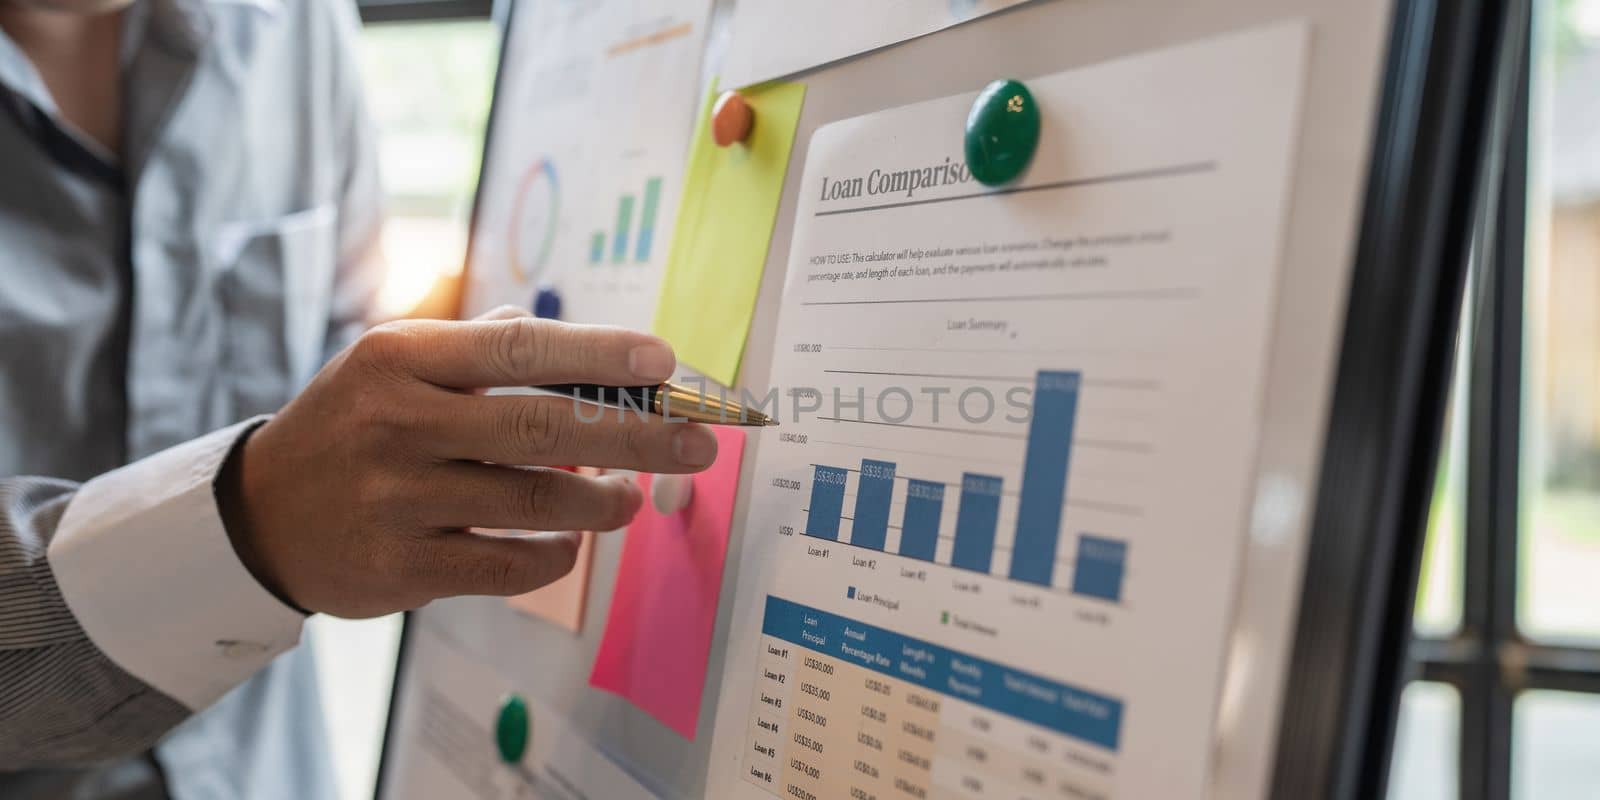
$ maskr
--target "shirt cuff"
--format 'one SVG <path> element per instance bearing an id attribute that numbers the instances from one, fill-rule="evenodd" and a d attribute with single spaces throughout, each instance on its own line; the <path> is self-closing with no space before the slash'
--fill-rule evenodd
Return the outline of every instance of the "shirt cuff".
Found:
<path id="1" fill-rule="evenodd" d="M 263 588 L 238 558 L 222 522 L 213 487 L 218 471 L 237 441 L 262 421 L 260 417 L 195 439 L 83 483 L 65 510 L 48 550 L 48 561 L 66 603 L 93 643 L 123 670 L 194 710 L 203 709 L 298 643 L 304 617 Z"/>

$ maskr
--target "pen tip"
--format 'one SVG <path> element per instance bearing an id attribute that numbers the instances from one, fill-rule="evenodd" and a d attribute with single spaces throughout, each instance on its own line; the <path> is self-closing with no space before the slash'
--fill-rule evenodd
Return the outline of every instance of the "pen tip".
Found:
<path id="1" fill-rule="evenodd" d="M 778 420 L 769 418 L 764 421 L 764 426 L 771 427 L 778 426 L 779 424 Z"/>

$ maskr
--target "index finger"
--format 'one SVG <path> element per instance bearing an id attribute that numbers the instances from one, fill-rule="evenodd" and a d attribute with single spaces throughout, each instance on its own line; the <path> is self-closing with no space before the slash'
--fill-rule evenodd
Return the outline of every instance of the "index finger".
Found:
<path id="1" fill-rule="evenodd" d="M 677 364 L 671 346 L 656 336 L 615 326 L 579 325 L 528 317 L 506 319 L 463 321 L 413 320 L 384 326 L 380 335 L 393 341 L 380 349 L 383 356 L 393 359 L 401 369 L 426 382 L 450 388 L 467 389 L 577 382 L 619 386 L 653 384 L 669 380 Z"/>

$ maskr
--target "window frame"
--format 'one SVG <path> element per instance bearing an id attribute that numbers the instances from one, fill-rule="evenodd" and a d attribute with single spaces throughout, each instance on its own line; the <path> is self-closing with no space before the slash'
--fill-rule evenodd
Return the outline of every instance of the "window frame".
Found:
<path id="1" fill-rule="evenodd" d="M 496 0 L 356 0 L 362 23 L 366 25 L 378 23 L 436 21 L 496 18 Z"/>
<path id="2" fill-rule="evenodd" d="M 1413 678 L 1451 685 L 1461 696 L 1458 763 L 1459 795 L 1463 800 L 1508 800 L 1513 794 L 1513 719 L 1518 696 L 1529 690 L 1555 690 L 1600 695 L 1600 647 L 1537 641 L 1520 630 L 1517 619 L 1519 587 L 1522 406 L 1526 249 L 1532 73 L 1533 26 L 1525 19 L 1504 151 L 1497 166 L 1497 191 L 1476 239 L 1477 260 L 1473 312 L 1465 321 L 1473 327 L 1468 356 L 1463 561 L 1461 625 L 1449 636 L 1415 636 L 1410 648 Z"/>

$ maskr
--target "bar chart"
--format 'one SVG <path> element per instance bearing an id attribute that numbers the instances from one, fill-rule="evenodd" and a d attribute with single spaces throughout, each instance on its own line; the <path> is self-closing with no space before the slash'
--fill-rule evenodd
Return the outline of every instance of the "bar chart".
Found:
<path id="1" fill-rule="evenodd" d="M 1014 581 L 1046 587 L 1056 585 L 1056 566 L 1069 558 L 1075 569 L 1067 586 L 1074 594 L 1118 603 L 1129 549 L 1124 541 L 1088 532 L 1079 533 L 1074 550 L 1064 553 L 1064 515 L 1082 375 L 1077 371 L 1041 370 L 1034 377 L 1031 412 L 1020 469 L 1020 486 L 1014 501 L 1014 530 L 1007 548 L 997 546 L 1002 505 L 1011 502 L 1005 476 L 964 471 L 954 483 L 904 473 L 896 462 L 865 457 L 855 466 L 812 464 L 811 489 L 804 534 L 875 551 L 888 551 L 891 529 L 899 528 L 895 553 L 908 558 L 937 563 L 941 530 L 948 515 L 954 515 L 948 566 L 975 572 L 1001 574 Z M 846 500 L 853 487 L 854 503 L 847 515 Z M 899 505 L 899 522 L 891 521 L 891 509 Z M 841 539 L 845 522 L 849 522 L 847 540 Z M 954 495 L 954 505 L 945 503 L 947 494 Z"/>
<path id="2" fill-rule="evenodd" d="M 644 183 L 642 196 L 626 192 L 617 198 L 613 226 L 609 232 L 603 229 L 592 232 L 589 241 L 588 260 L 591 265 L 606 263 L 616 264 L 649 262 L 657 232 L 657 217 L 661 199 L 662 181 L 661 177 L 650 177 Z M 636 232 L 634 228 L 636 216 L 638 224 Z"/>
<path id="3" fill-rule="evenodd" d="M 1031 81 L 1070 129 L 1013 190 L 923 186 L 913 195 L 839 196 L 828 187 L 900 165 L 937 164 L 953 149 L 952 123 L 970 110 L 970 96 L 920 104 L 827 125 L 812 133 L 797 200 L 772 359 L 740 379 L 781 406 L 780 425 L 759 438 L 715 742 L 742 757 L 723 771 L 728 798 L 972 798 L 1102 800 L 1208 796 L 1230 731 L 1271 726 L 1271 708 L 1258 720 L 1235 712 L 1278 660 L 1257 627 L 1239 628 L 1241 597 L 1268 598 L 1241 576 L 1291 584 L 1312 487 L 1283 470 L 1281 420 L 1266 409 L 1298 405 L 1267 381 L 1269 361 L 1287 364 L 1274 325 L 1282 231 L 1298 114 L 1287 74 L 1303 78 L 1310 30 L 1287 27 L 1238 35 L 1237 49 L 1205 44 L 1095 67 L 1095 80 Z M 1248 126 L 1197 109 L 1182 93 L 1148 95 L 1154 74 L 1174 86 L 1223 86 Z M 1274 630 L 1292 630 L 1292 615 L 1273 603 Z M 1314 453 L 1321 422 L 1311 421 L 1304 445 Z M 1272 369 L 1326 369 L 1322 358 Z M 1261 561 L 1263 548 L 1286 559 Z"/>

